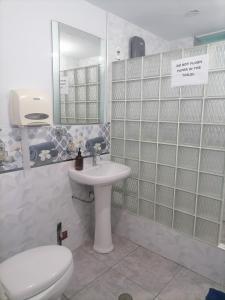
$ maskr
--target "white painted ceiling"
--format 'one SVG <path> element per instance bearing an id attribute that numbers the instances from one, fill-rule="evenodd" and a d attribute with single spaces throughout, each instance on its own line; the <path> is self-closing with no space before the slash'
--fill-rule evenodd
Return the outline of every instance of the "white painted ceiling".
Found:
<path id="1" fill-rule="evenodd" d="M 91 3 L 119 16 L 165 39 L 170 40 L 188 37 L 195 35 L 198 35 L 225 29 L 225 0 L 87 0 Z M 199 9 L 200 14 L 193 16 L 187 16 L 187 12 L 194 9 Z"/>

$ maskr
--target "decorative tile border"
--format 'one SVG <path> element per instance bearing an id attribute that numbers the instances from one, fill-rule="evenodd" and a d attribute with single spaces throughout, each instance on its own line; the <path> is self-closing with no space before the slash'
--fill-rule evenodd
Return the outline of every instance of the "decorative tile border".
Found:
<path id="1" fill-rule="evenodd" d="M 103 123 L 105 124 L 91 125 L 56 126 L 50 127 L 31 127 L 27 129 L 28 139 L 28 145 L 30 153 L 30 163 L 31 167 L 36 167 L 48 164 L 74 159 L 79 147 L 85 157 L 90 155 L 85 146 L 87 140 L 96 137 L 103 137 L 106 142 L 106 148 L 102 154 L 110 152 L 110 123 Z M 11 171 L 15 171 L 23 168 L 21 134 L 24 129 L 16 128 L 1 128 L 0 135 L 0 173 Z"/>

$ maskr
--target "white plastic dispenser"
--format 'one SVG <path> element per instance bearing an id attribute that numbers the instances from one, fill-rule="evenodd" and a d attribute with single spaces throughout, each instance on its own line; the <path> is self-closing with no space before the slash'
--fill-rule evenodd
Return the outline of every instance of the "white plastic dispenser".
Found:
<path id="1" fill-rule="evenodd" d="M 12 125 L 17 126 L 37 126 L 48 125 L 52 124 L 52 107 L 50 97 L 46 94 L 42 92 L 31 90 L 22 89 L 18 90 L 12 90 L 10 93 L 9 105 L 9 109 L 10 121 Z"/>

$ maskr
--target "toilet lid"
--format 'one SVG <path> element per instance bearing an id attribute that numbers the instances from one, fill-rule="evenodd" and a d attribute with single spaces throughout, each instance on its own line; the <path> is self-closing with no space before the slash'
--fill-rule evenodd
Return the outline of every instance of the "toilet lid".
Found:
<path id="1" fill-rule="evenodd" d="M 72 252 L 64 246 L 45 246 L 27 250 L 12 257 L 0 264 L 0 280 L 5 288 L 10 299 L 15 300 L 26 299 L 38 294 L 50 287 L 53 284 L 64 274 L 72 263 Z"/>

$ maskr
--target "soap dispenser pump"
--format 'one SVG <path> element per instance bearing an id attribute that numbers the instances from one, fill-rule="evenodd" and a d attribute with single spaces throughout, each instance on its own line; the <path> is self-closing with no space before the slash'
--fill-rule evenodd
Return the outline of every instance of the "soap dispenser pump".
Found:
<path id="1" fill-rule="evenodd" d="M 75 169 L 78 170 L 83 170 L 83 158 L 81 154 L 81 148 L 79 148 L 78 153 L 75 159 Z"/>

